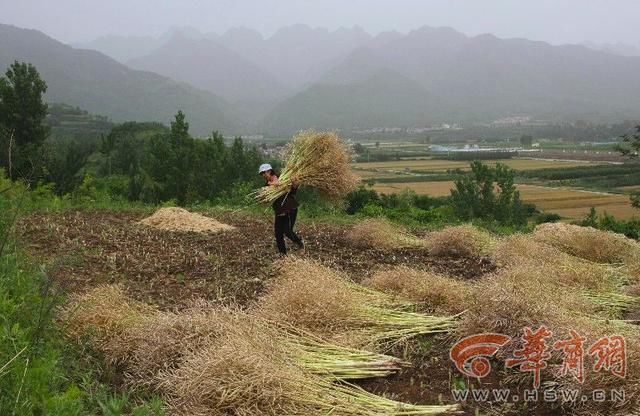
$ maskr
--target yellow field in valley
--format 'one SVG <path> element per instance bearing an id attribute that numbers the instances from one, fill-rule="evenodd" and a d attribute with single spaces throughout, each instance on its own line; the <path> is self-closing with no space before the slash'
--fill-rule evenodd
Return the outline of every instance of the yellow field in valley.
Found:
<path id="1" fill-rule="evenodd" d="M 638 212 L 631 204 L 627 195 L 613 194 L 566 188 L 555 188 L 532 185 L 516 185 L 524 201 L 533 203 L 541 210 L 556 213 L 568 219 L 580 219 L 587 215 L 591 207 L 595 207 L 599 213 L 606 212 L 620 218 L 627 219 L 636 216 Z M 450 190 L 455 184 L 451 181 L 433 181 L 430 182 L 382 183 L 373 185 L 376 191 L 387 194 L 400 192 L 405 189 L 413 189 L 417 194 L 436 196 L 445 196 L 450 194 Z"/>
<path id="2" fill-rule="evenodd" d="M 361 174 L 361 171 L 376 171 L 380 172 L 414 170 L 428 172 L 445 172 L 449 169 L 456 169 L 469 170 L 470 161 L 460 161 L 425 159 L 423 160 L 405 160 L 378 162 L 367 162 L 352 164 L 353 168 L 356 173 Z M 598 162 L 578 161 L 569 161 L 524 159 L 505 159 L 503 160 L 488 160 L 482 162 L 492 165 L 499 162 L 504 164 L 516 170 L 527 170 L 547 168 L 564 168 L 578 166 L 586 166 L 596 164 Z"/>

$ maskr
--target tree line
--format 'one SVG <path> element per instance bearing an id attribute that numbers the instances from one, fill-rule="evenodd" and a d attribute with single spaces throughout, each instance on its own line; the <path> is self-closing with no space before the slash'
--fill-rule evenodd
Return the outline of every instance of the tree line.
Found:
<path id="1" fill-rule="evenodd" d="M 238 136 L 229 147 L 219 132 L 215 131 L 205 140 L 190 136 L 186 115 L 180 110 L 169 127 L 156 123 L 129 122 L 116 126 L 98 141 L 51 139 L 49 128 L 45 122 L 49 107 L 42 99 L 48 87 L 33 65 L 15 61 L 0 80 L 0 167 L 11 180 L 24 180 L 32 185 L 47 184 L 58 194 L 70 193 L 89 184 L 116 197 L 151 203 L 174 200 L 181 205 L 208 200 L 227 194 L 242 184 L 247 188 L 261 184 L 255 170 L 262 160 L 262 155 L 256 147 L 247 147 Z"/>

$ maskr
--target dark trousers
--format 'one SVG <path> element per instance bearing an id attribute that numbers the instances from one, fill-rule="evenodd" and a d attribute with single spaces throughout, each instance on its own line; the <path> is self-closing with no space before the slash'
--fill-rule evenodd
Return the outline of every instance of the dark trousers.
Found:
<path id="1" fill-rule="evenodd" d="M 284 238 L 285 236 L 302 248 L 303 244 L 301 239 L 293 230 L 297 215 L 297 209 L 295 209 L 284 215 L 276 215 L 274 225 L 275 237 L 278 250 L 281 254 L 286 254 L 287 251 Z"/>

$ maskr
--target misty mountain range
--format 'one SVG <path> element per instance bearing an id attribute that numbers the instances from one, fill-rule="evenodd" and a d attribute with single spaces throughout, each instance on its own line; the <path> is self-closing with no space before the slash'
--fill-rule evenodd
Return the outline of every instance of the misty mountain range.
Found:
<path id="1" fill-rule="evenodd" d="M 640 42 L 636 45 L 625 43 L 620 42 L 614 43 L 607 43 L 601 44 L 587 41 L 580 44 L 594 50 L 602 51 L 607 52 L 613 54 L 624 56 L 640 56 Z"/>
<path id="2" fill-rule="evenodd" d="M 203 134 L 217 128 L 227 134 L 246 133 L 289 134 L 296 130 L 309 127 L 346 129 L 380 127 L 415 127 L 444 122 L 488 122 L 498 118 L 524 115 L 547 120 L 616 120 L 640 117 L 640 57 L 617 55 L 577 45 L 557 46 L 521 39 L 500 39 L 491 35 L 468 37 L 450 28 L 424 27 L 406 34 L 387 32 L 374 36 L 357 27 L 332 31 L 296 25 L 283 28 L 267 39 L 252 29 L 236 28 L 221 35 L 182 28 L 175 29 L 158 38 L 110 36 L 72 48 L 37 32 L 0 24 L 0 67 L 6 67 L 15 59 L 30 61 L 36 65 L 49 85 L 48 100 L 65 102 L 111 117 L 115 120 L 155 120 L 167 122 L 179 108 L 186 112 L 195 133 Z"/>

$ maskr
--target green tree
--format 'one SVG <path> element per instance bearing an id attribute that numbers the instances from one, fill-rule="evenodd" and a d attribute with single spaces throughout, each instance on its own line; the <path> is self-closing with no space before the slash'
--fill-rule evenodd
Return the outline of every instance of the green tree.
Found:
<path id="1" fill-rule="evenodd" d="M 514 182 L 515 172 L 505 165 L 499 163 L 492 167 L 479 161 L 473 161 L 470 166 L 472 171 L 454 182 L 456 187 L 451 190 L 451 200 L 456 216 L 463 220 L 470 220 L 476 218 L 494 220 L 506 224 L 522 224 L 526 222 L 526 208 L 521 202 L 519 193 L 516 189 Z"/>
<path id="2" fill-rule="evenodd" d="M 171 122 L 170 136 L 172 140 L 177 142 L 182 140 L 186 140 L 190 138 L 189 133 L 189 124 L 186 120 L 185 114 L 180 110 L 175 116 L 175 120 Z"/>
<path id="3" fill-rule="evenodd" d="M 355 143 L 357 144 L 353 145 L 353 150 L 356 154 L 360 155 L 365 153 L 366 150 L 364 146 L 360 143 Z"/>
<path id="4" fill-rule="evenodd" d="M 42 97 L 47 89 L 46 83 L 41 78 L 35 67 L 31 64 L 15 61 L 9 68 L 4 77 L 0 77 L 0 128 L 3 138 L 1 145 L 2 156 L 1 160 L 2 166 L 6 167 L 10 178 L 20 177 L 32 180 L 39 174 L 39 153 L 42 145 L 49 133 L 49 129 L 44 123 L 48 108 Z"/>
<path id="5" fill-rule="evenodd" d="M 617 149 L 622 155 L 627 156 L 632 159 L 637 159 L 640 151 L 640 125 L 635 126 L 636 132 L 634 133 L 628 133 L 622 136 L 621 137 L 624 144 L 617 146 Z M 640 208 L 640 193 L 635 192 L 630 195 L 630 199 L 633 207 Z"/>
<path id="6" fill-rule="evenodd" d="M 617 145 L 617 149 L 622 155 L 627 156 L 633 159 L 637 158 L 640 151 L 640 124 L 635 127 L 636 133 L 628 133 L 621 136 L 623 144 L 618 146 Z"/>

